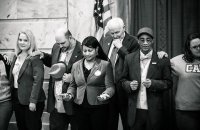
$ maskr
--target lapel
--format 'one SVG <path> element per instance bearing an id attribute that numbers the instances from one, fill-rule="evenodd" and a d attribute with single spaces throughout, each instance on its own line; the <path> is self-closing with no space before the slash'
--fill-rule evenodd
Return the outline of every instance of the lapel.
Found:
<path id="1" fill-rule="evenodd" d="M 27 57 L 21 67 L 20 71 L 19 72 L 18 79 L 20 79 L 20 78 L 27 67 L 27 66 L 30 61 L 30 57 Z"/>
<path id="2" fill-rule="evenodd" d="M 126 32 L 125 31 L 125 36 L 122 42 L 122 44 L 125 48 L 129 48 L 130 44 L 129 46 L 129 41 L 130 37 L 128 33 Z"/>
<path id="3" fill-rule="evenodd" d="M 54 51 L 56 53 L 52 54 L 52 65 L 58 62 L 61 49 L 60 50 L 60 46 L 57 46 Z"/>
<path id="4" fill-rule="evenodd" d="M 158 59 L 159 60 L 156 52 L 153 50 L 152 58 L 150 62 L 148 71 L 147 75 L 148 79 L 149 77 L 150 79 L 157 70 L 157 67 L 156 67 L 158 63 Z M 152 63 L 153 63 L 153 64 L 152 65 Z"/>
<path id="5" fill-rule="evenodd" d="M 134 66 L 133 67 L 137 77 L 137 80 L 138 78 L 140 82 L 141 80 L 141 74 L 140 61 L 140 51 L 137 51 L 136 55 L 134 56 L 132 62 L 134 63 L 131 63 L 136 65 Z"/>
<path id="6" fill-rule="evenodd" d="M 88 77 L 88 80 L 92 77 L 99 68 L 100 66 L 101 60 L 99 59 L 97 59 L 95 63 L 93 68 L 92 68 L 90 73 Z"/>
<path id="7" fill-rule="evenodd" d="M 75 68 L 77 69 L 76 72 L 77 70 L 79 75 L 80 74 L 80 76 L 78 77 L 80 77 L 79 81 L 84 81 L 86 84 L 86 81 L 84 76 L 83 67 L 83 63 L 84 59 L 85 58 L 81 59 L 80 63 L 78 67 L 79 68 Z"/>
<path id="8" fill-rule="evenodd" d="M 113 40 L 112 37 L 109 36 L 109 37 L 104 40 L 106 41 L 104 41 L 102 46 L 104 47 L 102 47 L 106 55 L 110 54 L 109 53 L 110 48 Z"/>
<path id="9" fill-rule="evenodd" d="M 76 42 L 76 44 L 70 59 L 68 64 L 67 71 L 68 72 L 70 72 L 70 70 L 73 64 L 79 56 L 80 54 L 81 56 L 81 52 L 82 53 L 78 42 Z"/>

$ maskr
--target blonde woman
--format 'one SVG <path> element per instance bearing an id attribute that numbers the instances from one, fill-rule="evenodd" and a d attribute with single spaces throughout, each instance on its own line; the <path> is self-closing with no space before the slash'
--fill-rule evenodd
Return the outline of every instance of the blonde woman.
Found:
<path id="1" fill-rule="evenodd" d="M 15 54 L 13 61 L 11 65 L 10 74 L 10 78 L 12 92 L 13 106 L 16 118 L 18 130 L 41 130 L 42 125 L 41 118 L 43 112 L 44 106 L 45 95 L 44 91 L 42 87 L 43 83 L 44 71 L 43 63 L 42 62 L 38 56 L 31 57 L 32 52 L 38 50 L 36 46 L 35 38 L 33 34 L 30 30 L 26 30 L 19 33 L 16 45 Z"/>

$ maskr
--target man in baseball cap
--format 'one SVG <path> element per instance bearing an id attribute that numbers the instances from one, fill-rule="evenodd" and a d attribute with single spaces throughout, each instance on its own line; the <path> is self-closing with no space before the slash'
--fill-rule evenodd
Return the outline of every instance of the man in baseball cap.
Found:
<path id="1" fill-rule="evenodd" d="M 153 32 L 151 28 L 147 27 L 144 27 L 140 29 L 139 30 L 137 34 L 137 37 L 139 37 L 143 34 L 146 34 L 152 37 L 150 38 L 153 38 Z"/>
<path id="2" fill-rule="evenodd" d="M 124 68 L 121 81 L 123 87 L 127 93 L 129 103 L 128 108 L 128 123 L 131 130 L 151 130 L 149 129 L 158 130 L 162 130 L 163 128 L 162 123 L 163 125 L 163 107 L 164 109 L 163 102 L 163 92 L 169 89 L 172 85 L 171 70 L 169 58 L 163 57 L 164 58 L 159 58 L 156 51 L 153 48 L 154 41 L 153 39 L 154 37 L 152 29 L 147 27 L 144 27 L 138 30 L 137 36 L 138 38 L 138 43 L 140 47 L 137 51 L 126 56 L 124 62 Z"/>

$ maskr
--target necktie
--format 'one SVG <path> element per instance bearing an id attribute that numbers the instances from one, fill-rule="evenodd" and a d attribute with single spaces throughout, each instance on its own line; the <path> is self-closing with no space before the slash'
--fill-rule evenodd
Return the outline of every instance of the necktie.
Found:
<path id="1" fill-rule="evenodd" d="M 115 64 L 117 53 L 117 48 L 115 46 L 112 51 L 110 59 L 112 64 L 114 70 Z"/>
<path id="2" fill-rule="evenodd" d="M 118 50 L 115 46 L 112 51 L 110 59 L 112 65 L 113 71 L 114 81 L 115 83 L 115 63 L 117 54 L 117 50 Z"/>

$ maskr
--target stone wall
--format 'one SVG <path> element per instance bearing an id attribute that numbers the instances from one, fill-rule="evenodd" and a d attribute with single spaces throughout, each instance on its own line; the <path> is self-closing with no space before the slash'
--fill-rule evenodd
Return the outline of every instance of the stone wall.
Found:
<path id="1" fill-rule="evenodd" d="M 69 28 L 73 35 L 77 40 L 81 42 L 85 37 L 90 35 L 94 36 L 94 33 L 96 29 L 93 15 L 94 3 L 95 0 L 0 0 L 0 53 L 6 53 L 9 55 L 13 55 L 15 46 L 17 41 L 17 36 L 20 31 L 24 29 L 28 29 L 32 30 L 36 38 L 37 45 L 40 50 L 50 53 L 52 47 L 55 42 L 55 31 L 56 29 L 64 26 Z M 48 123 L 49 114 L 46 111 L 46 106 L 42 117 L 43 123 L 43 130 L 48 130 L 49 121 Z M 48 74 L 49 68 L 45 67 L 45 79 L 43 85 L 46 94 L 47 96 L 48 82 L 49 76 Z M 16 130 L 16 124 L 14 114 L 10 122 L 9 130 Z M 112 5 L 114 0 L 109 0 Z"/>

